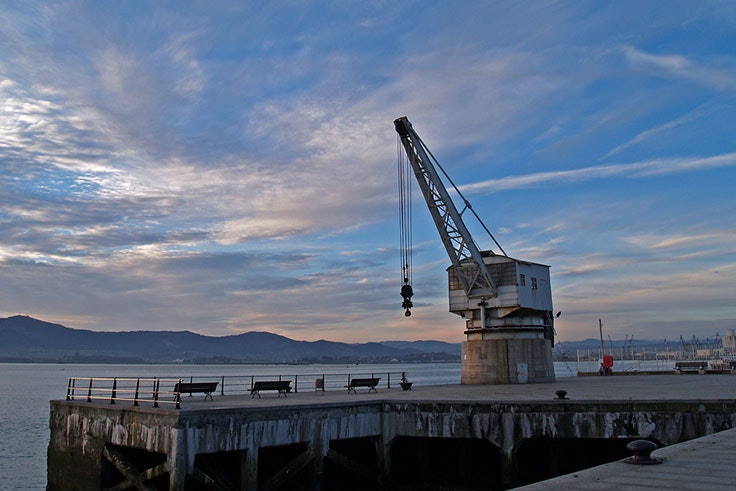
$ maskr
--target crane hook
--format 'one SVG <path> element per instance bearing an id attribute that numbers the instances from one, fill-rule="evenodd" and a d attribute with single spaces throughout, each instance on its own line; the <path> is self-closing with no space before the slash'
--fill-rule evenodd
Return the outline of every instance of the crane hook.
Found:
<path id="1" fill-rule="evenodd" d="M 406 309 L 405 310 L 405 316 L 408 317 L 412 315 L 410 310 L 413 306 L 411 299 L 413 295 L 413 290 L 411 286 L 408 282 L 408 278 L 405 278 L 405 283 L 401 289 L 401 295 L 403 298 L 402 308 Z"/>

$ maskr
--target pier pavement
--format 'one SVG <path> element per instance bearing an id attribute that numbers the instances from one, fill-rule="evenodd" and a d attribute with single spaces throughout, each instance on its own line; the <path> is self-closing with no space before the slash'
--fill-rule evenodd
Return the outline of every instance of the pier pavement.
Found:
<path id="1" fill-rule="evenodd" d="M 736 489 L 736 474 L 733 467 L 733 461 L 736 454 L 736 429 L 731 429 L 685 442 L 658 449 L 652 453 L 652 457 L 661 459 L 663 463 L 655 465 L 630 465 L 621 460 L 525 486 L 513 488 L 518 491 L 613 491 L 674 490 L 678 491 L 731 490 Z"/>
<path id="2" fill-rule="evenodd" d="M 567 400 L 581 402 L 694 401 L 704 400 L 712 402 L 722 400 L 733 401 L 736 397 L 736 375 L 724 374 L 686 374 L 682 375 L 647 375 L 561 378 L 552 383 L 496 385 L 431 385 L 413 386 L 412 390 L 404 391 L 398 386 L 389 389 L 380 386 L 377 392 L 369 392 L 363 388 L 355 393 L 334 389 L 323 392 L 303 389 L 296 393 L 292 392 L 286 397 L 277 397 L 276 392 L 263 392 L 261 398 L 244 395 L 224 395 L 214 394 L 214 400 L 205 400 L 201 394 L 182 395 L 182 410 L 193 410 L 249 407 L 337 404 L 385 400 L 389 401 L 454 402 L 545 402 L 557 400 L 556 392 L 562 390 L 567 392 Z"/>

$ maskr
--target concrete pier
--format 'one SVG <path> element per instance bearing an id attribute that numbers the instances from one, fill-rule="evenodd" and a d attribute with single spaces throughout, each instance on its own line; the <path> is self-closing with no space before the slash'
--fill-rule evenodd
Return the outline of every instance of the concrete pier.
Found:
<path id="1" fill-rule="evenodd" d="M 736 454 L 736 428 L 660 449 L 652 453 L 652 457 L 661 460 L 661 464 L 637 466 L 627 464 L 626 460 L 614 462 L 515 489 L 517 491 L 639 491 L 659 489 L 668 489 L 681 491 L 724 490 L 736 490 L 736 474 L 733 467 L 733 459 Z"/>
<path id="2" fill-rule="evenodd" d="M 182 409 L 73 401 L 51 401 L 48 483 L 49 490 L 122 489 L 243 489 L 508 489 L 628 457 L 625 445 L 635 439 L 646 439 L 664 447 L 736 427 L 736 375 L 683 376 L 650 375 L 618 377 L 576 377 L 545 384 L 416 386 L 410 391 L 380 388 L 378 393 L 337 391 L 292 393 L 286 398 L 264 393 L 262 400 L 241 396 L 216 395 L 213 402 L 196 396 L 183 398 Z"/>

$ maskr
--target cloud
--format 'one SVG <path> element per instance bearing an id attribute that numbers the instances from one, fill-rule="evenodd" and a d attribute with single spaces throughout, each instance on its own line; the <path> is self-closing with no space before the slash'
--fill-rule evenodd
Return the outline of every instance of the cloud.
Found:
<path id="1" fill-rule="evenodd" d="M 699 248 L 703 248 L 715 246 L 732 246 L 736 234 L 736 230 L 727 230 L 713 230 L 707 233 L 692 234 L 684 235 L 667 235 L 667 236 L 648 234 L 643 234 L 627 238 L 626 240 L 640 247 L 652 250 L 670 250 L 675 251 L 685 249 L 690 250 L 694 247 Z"/>
<path id="2" fill-rule="evenodd" d="M 571 170 L 546 172 L 488 180 L 458 187 L 463 192 L 480 194 L 548 185 L 569 184 L 615 177 L 629 178 L 629 179 L 696 171 L 716 168 L 736 166 L 736 153 L 729 153 L 708 157 L 688 157 L 652 160 L 625 164 L 609 165 L 600 165 Z"/>
<path id="3" fill-rule="evenodd" d="M 600 160 L 605 160 L 625 149 L 642 143 L 656 136 L 660 135 L 678 127 L 688 125 L 699 119 L 712 113 L 714 109 L 704 104 L 684 115 L 652 128 L 642 131 L 627 141 L 615 147 L 603 156 Z"/>
<path id="4" fill-rule="evenodd" d="M 626 60 L 633 68 L 643 70 L 655 76 L 662 76 L 694 82 L 703 86 L 723 91 L 733 91 L 736 86 L 736 73 L 732 58 L 725 58 L 710 60 L 710 65 L 694 61 L 686 56 L 678 54 L 654 54 L 644 51 L 633 46 L 622 46 L 622 50 Z"/>
<path id="5" fill-rule="evenodd" d="M 636 283 L 655 276 L 720 266 L 726 253 L 732 206 L 727 199 L 700 197 L 654 215 L 648 208 L 687 183 L 716 175 L 720 193 L 736 160 L 730 140 L 719 141 L 730 124 L 728 106 L 733 84 L 733 57 L 711 31 L 703 30 L 703 42 L 688 43 L 691 26 L 729 26 L 723 7 L 668 9 L 643 29 L 640 22 L 654 7 L 623 9 L 545 2 L 522 8 L 477 3 L 466 9 L 413 9 L 412 4 L 332 6 L 316 10 L 312 4 L 251 6 L 236 2 L 213 9 L 185 1 L 175 9 L 157 5 L 131 10 L 100 2 L 71 9 L 62 1 L 0 6 L 0 265 L 2 306 L 91 329 L 164 328 L 222 334 L 262 328 L 309 338 L 367 340 L 396 335 L 462 339 L 463 320 L 446 312 L 445 268 L 448 262 L 430 221 L 417 218 L 415 277 L 418 307 L 408 320 L 400 307 L 395 229 L 395 117 L 407 115 L 436 153 L 460 163 L 449 174 L 482 200 L 473 209 L 495 212 L 504 238 L 522 258 L 551 264 L 565 317 L 584 333 L 587 313 L 609 307 L 634 320 L 651 314 L 648 306 L 629 296 L 635 288 L 652 300 L 663 300 Z M 487 196 L 499 191 L 533 188 L 542 205 L 529 206 L 529 193 L 506 193 L 501 201 Z M 607 161 L 626 150 L 627 161 L 605 165 L 588 165 L 600 155 Z M 671 140 L 683 130 L 697 130 L 704 138 Z M 643 48 L 670 39 L 666 53 Z M 625 177 L 626 185 L 608 193 L 606 187 Z M 649 176 L 670 176 L 652 187 Z M 596 182 L 596 197 L 586 192 L 588 182 Z M 719 268 L 719 279 L 734 274 L 729 268 Z M 633 302 L 605 304 L 609 297 Z"/>

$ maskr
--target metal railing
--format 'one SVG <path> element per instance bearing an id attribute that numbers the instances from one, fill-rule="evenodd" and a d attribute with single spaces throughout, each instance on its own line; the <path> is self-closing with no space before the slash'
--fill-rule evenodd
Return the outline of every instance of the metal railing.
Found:
<path id="1" fill-rule="evenodd" d="M 702 361 L 712 370 L 730 370 L 730 362 L 726 356 L 716 355 L 716 353 L 702 353 L 698 355 L 682 350 L 676 351 L 648 350 L 642 350 L 635 353 L 624 353 L 620 358 L 614 353 L 615 366 L 614 371 L 621 372 L 651 372 L 674 373 L 677 362 L 687 361 Z M 598 372 L 602 358 L 600 350 L 577 350 L 577 373 L 591 373 Z"/>
<path id="2" fill-rule="evenodd" d="M 70 377 L 68 381 L 66 399 L 70 400 L 85 399 L 87 403 L 97 400 L 107 401 L 111 404 L 115 404 L 120 401 L 131 402 L 134 406 L 138 406 L 142 403 L 152 403 L 153 407 L 159 407 L 159 404 L 175 404 L 178 409 L 177 394 L 173 389 L 180 379 L 143 378 L 99 377 Z M 162 381 L 165 387 L 171 385 L 172 390 L 161 389 Z M 170 395 L 171 400 L 167 399 Z"/>
<path id="3" fill-rule="evenodd" d="M 295 394 L 303 390 L 321 392 L 345 389 L 353 378 L 380 378 L 378 387 L 391 388 L 398 387 L 406 372 L 364 372 L 343 374 L 325 373 L 278 375 L 232 375 L 216 377 L 210 376 L 193 376 L 178 378 L 136 377 L 70 377 L 68 380 L 66 400 L 106 401 L 112 404 L 119 402 L 130 402 L 134 407 L 144 403 L 151 403 L 155 408 L 163 404 L 172 404 L 179 410 L 183 394 L 194 395 L 187 390 L 177 391 L 180 383 L 218 382 L 216 393 L 222 396 L 229 395 L 244 395 L 250 393 L 256 381 L 291 380 L 291 389 Z"/>

